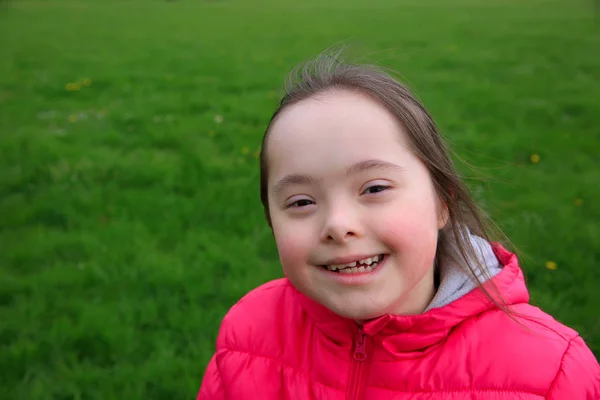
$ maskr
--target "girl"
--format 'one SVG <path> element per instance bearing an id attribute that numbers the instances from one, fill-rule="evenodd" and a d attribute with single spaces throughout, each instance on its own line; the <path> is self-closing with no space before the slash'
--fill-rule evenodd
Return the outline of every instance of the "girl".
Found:
<path id="1" fill-rule="evenodd" d="M 332 57 L 322 56 L 301 68 L 298 79 L 290 81 L 285 96 L 266 129 L 261 152 L 261 196 L 267 221 L 272 229 L 285 277 L 255 289 L 233 306 L 222 322 L 217 342 L 217 349 L 206 370 L 198 399 L 563 399 L 600 400 L 600 366 L 579 334 L 532 306 L 516 256 L 488 238 L 486 224 L 457 173 L 432 118 L 406 87 L 376 68 L 344 64 Z"/>

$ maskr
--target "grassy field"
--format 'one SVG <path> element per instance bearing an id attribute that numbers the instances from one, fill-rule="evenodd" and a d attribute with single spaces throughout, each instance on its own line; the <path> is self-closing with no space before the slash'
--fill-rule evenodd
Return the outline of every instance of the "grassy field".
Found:
<path id="1" fill-rule="evenodd" d="M 377 62 L 398 71 L 429 107 L 458 154 L 477 169 L 460 164 L 474 194 L 520 250 L 534 303 L 580 331 L 600 357 L 600 169 L 600 19 L 596 19 L 591 1 L 359 0 L 256 1 L 252 0 L 106 1 L 13 1 L 0 2 L 0 378 L 1 399 L 193 399 L 212 351 L 220 320 L 229 307 L 250 289 L 281 274 L 276 251 L 259 202 L 257 152 L 263 130 L 277 102 L 284 75 L 297 63 L 336 43 L 354 43 L 362 61 Z"/>

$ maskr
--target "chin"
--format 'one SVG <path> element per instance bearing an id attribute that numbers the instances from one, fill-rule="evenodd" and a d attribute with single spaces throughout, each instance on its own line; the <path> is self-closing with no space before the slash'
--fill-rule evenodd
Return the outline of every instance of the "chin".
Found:
<path id="1" fill-rule="evenodd" d="M 383 309 L 379 308 L 360 306 L 351 303 L 347 303 L 339 306 L 331 305 L 333 306 L 327 306 L 328 308 L 339 316 L 357 321 L 363 321 L 373 319 L 381 316 L 386 313 Z"/>

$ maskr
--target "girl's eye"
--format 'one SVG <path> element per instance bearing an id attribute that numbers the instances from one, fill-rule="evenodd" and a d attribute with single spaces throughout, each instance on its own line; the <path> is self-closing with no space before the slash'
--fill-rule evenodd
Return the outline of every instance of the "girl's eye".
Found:
<path id="1" fill-rule="evenodd" d="M 308 206 L 314 203 L 312 200 L 306 199 L 301 199 L 291 203 L 286 207 L 289 208 L 300 208 Z"/>
<path id="2" fill-rule="evenodd" d="M 381 185 L 375 185 L 368 188 L 363 192 L 366 194 L 372 194 L 382 192 L 389 189 L 390 188 L 389 186 Z"/>

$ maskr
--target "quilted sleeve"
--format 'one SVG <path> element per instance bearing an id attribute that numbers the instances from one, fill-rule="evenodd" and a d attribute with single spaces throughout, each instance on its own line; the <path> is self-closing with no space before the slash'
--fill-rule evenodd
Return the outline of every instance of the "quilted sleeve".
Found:
<path id="1" fill-rule="evenodd" d="M 216 360 L 216 354 L 210 361 L 208 366 L 207 366 L 201 387 L 196 400 L 217 400 L 224 399 L 225 397 L 224 391 L 220 374 L 217 367 Z"/>
<path id="2" fill-rule="evenodd" d="M 600 399 L 600 367 L 594 356 L 581 337 L 577 337 L 571 341 L 566 351 L 563 356 L 560 368 L 547 394 L 546 399 L 551 400 L 577 399 L 580 400 L 596 400 Z"/>

